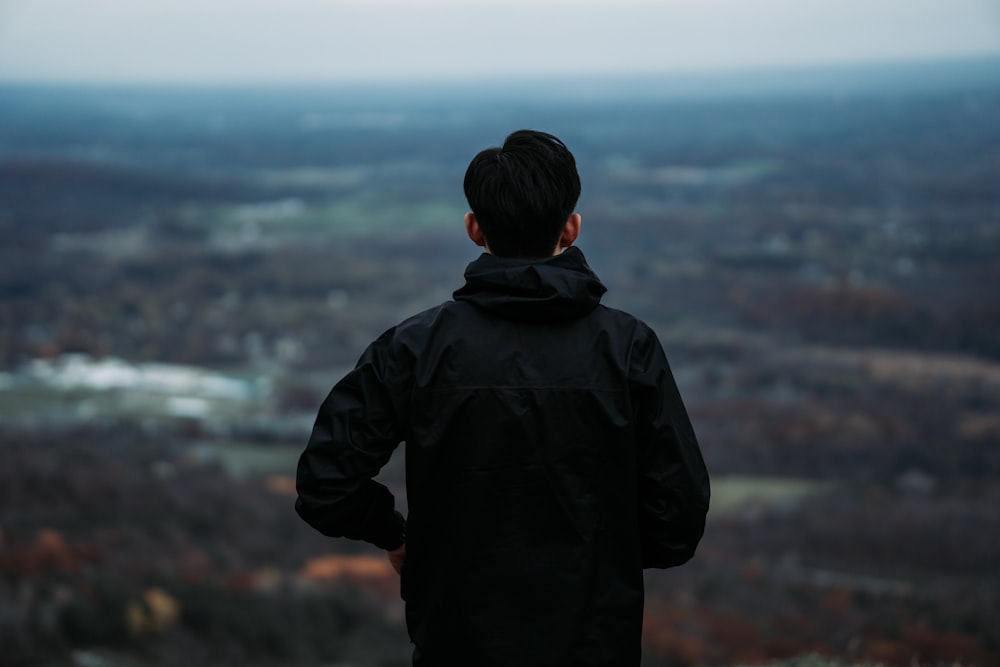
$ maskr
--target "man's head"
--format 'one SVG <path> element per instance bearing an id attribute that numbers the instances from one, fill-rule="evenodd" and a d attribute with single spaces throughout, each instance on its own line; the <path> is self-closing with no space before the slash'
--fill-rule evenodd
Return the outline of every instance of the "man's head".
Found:
<path id="1" fill-rule="evenodd" d="M 508 136 L 502 146 L 485 149 L 475 156 L 465 173 L 464 190 L 472 212 L 465 217 L 470 238 L 496 256 L 527 257 L 544 257 L 572 244 L 579 232 L 580 218 L 574 211 L 581 189 L 574 157 L 559 139 L 547 133 L 520 129 Z"/>

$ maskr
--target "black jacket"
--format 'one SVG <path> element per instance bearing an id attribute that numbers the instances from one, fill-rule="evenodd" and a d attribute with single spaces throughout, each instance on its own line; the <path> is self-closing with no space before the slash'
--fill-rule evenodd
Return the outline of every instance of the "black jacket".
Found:
<path id="1" fill-rule="evenodd" d="M 407 319 L 378 338 L 323 403 L 298 469 L 298 513 L 324 534 L 365 540 L 386 549 L 407 542 L 402 584 L 409 632 L 424 665 L 527 666 L 639 665 L 643 601 L 642 567 L 672 567 L 690 559 L 702 534 L 709 501 L 709 475 L 657 335 L 635 317 L 598 304 L 605 289 L 575 247 L 551 258 L 528 260 L 483 255 L 466 269 L 466 284 L 451 301 Z M 402 440 L 406 443 L 407 520 L 395 512 L 392 493 L 372 479 Z"/>

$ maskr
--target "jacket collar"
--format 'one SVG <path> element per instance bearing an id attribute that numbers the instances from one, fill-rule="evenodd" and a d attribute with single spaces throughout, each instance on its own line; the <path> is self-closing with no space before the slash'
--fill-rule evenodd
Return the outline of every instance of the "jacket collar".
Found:
<path id="1" fill-rule="evenodd" d="M 455 301 L 465 301 L 506 319 L 547 323 L 575 319 L 587 314 L 597 307 L 606 288 L 587 264 L 583 252 L 572 246 L 560 254 L 542 259 L 509 258 L 484 254 L 468 265 L 465 272 L 466 284 L 454 293 Z"/>

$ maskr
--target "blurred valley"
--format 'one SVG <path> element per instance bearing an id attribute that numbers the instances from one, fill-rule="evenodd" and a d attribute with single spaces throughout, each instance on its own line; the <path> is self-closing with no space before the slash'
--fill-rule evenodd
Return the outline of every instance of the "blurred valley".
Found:
<path id="1" fill-rule="evenodd" d="M 647 571 L 644 666 L 746 665 L 814 653 L 847 663 L 995 665 L 1000 656 L 1000 62 L 987 61 L 723 80 L 684 78 L 499 85 L 240 89 L 0 87 L 0 666 L 409 665 L 397 579 L 382 552 L 315 534 L 293 512 L 295 465 L 322 397 L 375 336 L 404 317 L 449 298 L 478 250 L 464 237 L 462 177 L 472 155 L 522 126 L 560 135 L 577 157 L 583 182 L 581 247 L 609 290 L 604 302 L 642 317 L 660 333 L 713 475 L 713 506 L 707 533 L 695 561 L 675 571 Z M 403 446 L 381 476 L 404 504 Z"/>

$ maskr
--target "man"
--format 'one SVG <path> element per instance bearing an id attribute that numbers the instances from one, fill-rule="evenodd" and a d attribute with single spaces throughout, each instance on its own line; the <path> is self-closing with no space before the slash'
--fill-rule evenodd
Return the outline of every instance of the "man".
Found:
<path id="1" fill-rule="evenodd" d="M 365 540 L 386 550 L 400 573 L 415 667 L 638 666 L 643 606 L 643 568 L 677 566 L 691 558 L 702 535 L 709 501 L 709 479 L 693 431 L 657 336 L 636 318 L 598 303 L 606 290 L 575 246 L 582 219 L 574 211 L 581 189 L 574 158 L 561 141 L 546 133 L 524 130 L 511 134 L 502 146 L 481 151 L 470 163 L 463 183 L 471 211 L 464 217 L 467 235 L 486 251 L 466 268 L 466 283 L 449 302 L 413 316 L 381 335 L 325 399 L 298 468 L 298 514 L 323 534 Z M 392 493 L 372 479 L 402 440 L 406 443 L 407 520 L 395 511 Z"/>

